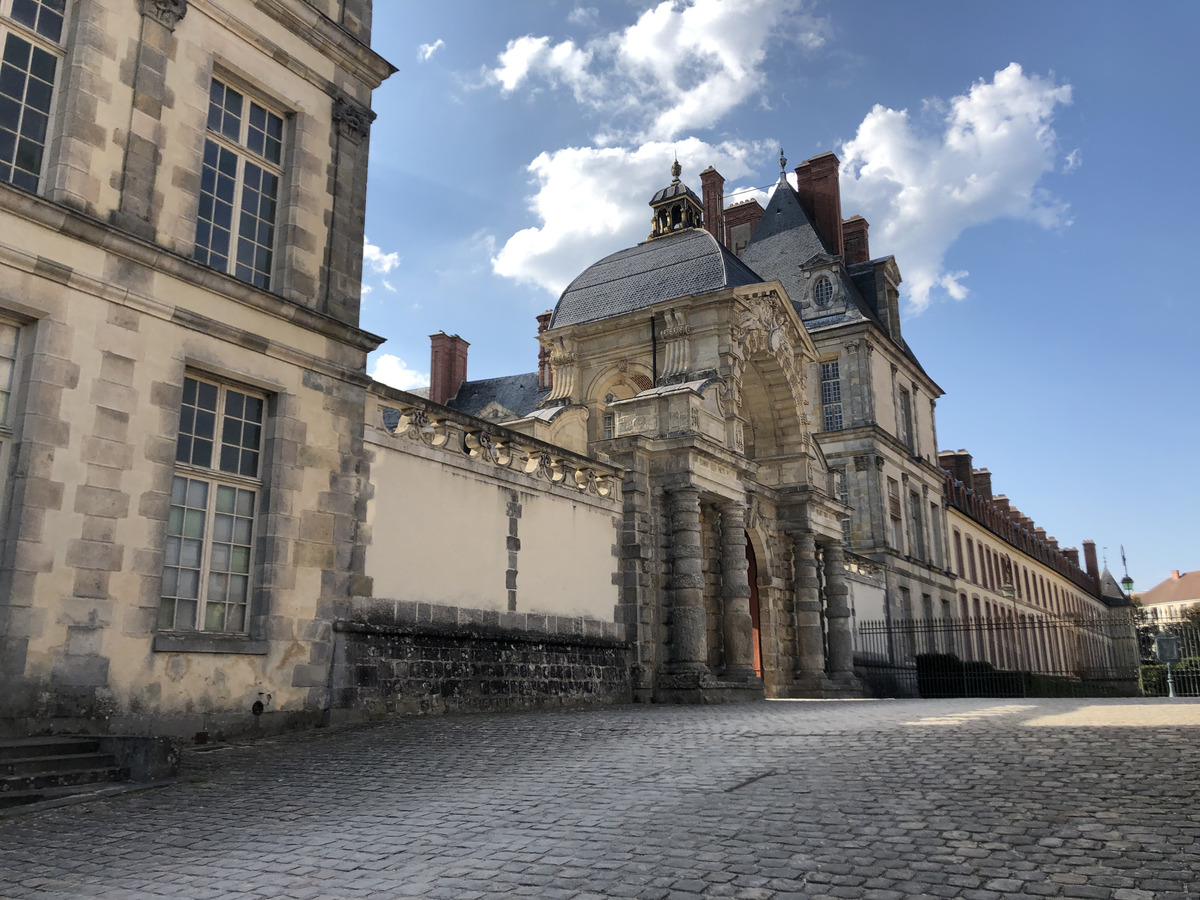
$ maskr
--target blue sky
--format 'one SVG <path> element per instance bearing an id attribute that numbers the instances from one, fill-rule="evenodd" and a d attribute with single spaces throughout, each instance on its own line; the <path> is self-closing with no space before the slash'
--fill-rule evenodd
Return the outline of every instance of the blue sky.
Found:
<path id="1" fill-rule="evenodd" d="M 376 377 L 405 388 L 427 383 L 430 334 L 441 329 L 469 340 L 471 379 L 530 371 L 536 367 L 535 318 L 588 263 L 646 237 L 651 193 L 668 183 L 672 153 L 678 153 L 686 182 L 699 191 L 698 172 L 712 163 L 745 198 L 775 182 L 781 146 L 791 163 L 832 149 L 843 161 L 843 212 L 870 220 L 872 256 L 895 254 L 904 280 L 904 336 L 942 389 L 937 422 L 940 449 L 966 448 L 993 473 L 993 486 L 1067 547 L 1095 539 L 1119 579 L 1122 543 L 1139 590 L 1200 564 L 1200 294 L 1191 270 L 1200 250 L 1200 181 L 1193 170 L 1200 144 L 1200 4 L 1193 2 L 919 2 L 736 0 L 589 3 L 474 0 L 421 4 L 384 0 L 375 6 L 374 48 L 400 69 L 375 95 L 362 326 L 389 339 L 369 364 Z"/>

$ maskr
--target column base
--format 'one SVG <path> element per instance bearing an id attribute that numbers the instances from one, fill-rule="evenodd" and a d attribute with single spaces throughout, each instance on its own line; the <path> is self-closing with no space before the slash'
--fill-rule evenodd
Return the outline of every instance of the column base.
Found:
<path id="1" fill-rule="evenodd" d="M 670 667 L 658 677 L 653 702 L 673 704 L 708 705 L 760 701 L 766 699 L 762 680 L 752 675 L 751 679 L 734 681 L 714 677 L 706 666 L 697 668 L 693 664 L 685 667 Z"/>
<path id="2" fill-rule="evenodd" d="M 761 679 L 756 673 L 752 666 L 729 666 L 720 674 L 720 680 L 724 682 L 731 682 L 744 683 L 756 681 L 761 683 Z"/>
<path id="3" fill-rule="evenodd" d="M 779 697 L 787 699 L 852 699 L 868 696 L 857 676 L 850 674 L 848 678 L 842 673 L 831 676 L 823 672 L 804 672 L 795 674 L 794 683 L 780 686 Z"/>

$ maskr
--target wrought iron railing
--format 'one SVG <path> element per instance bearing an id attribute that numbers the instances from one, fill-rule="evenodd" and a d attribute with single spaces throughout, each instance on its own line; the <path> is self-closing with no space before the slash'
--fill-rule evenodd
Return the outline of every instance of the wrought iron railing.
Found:
<path id="1" fill-rule="evenodd" d="M 857 622 L 855 666 L 870 691 L 877 696 L 944 697 L 1107 696 L 1167 694 L 1166 668 L 1154 656 L 1154 635 L 1164 630 L 1179 635 L 1183 659 L 1171 668 L 1176 696 L 1200 695 L 1200 616 L 1153 620 L 1139 609 L 1122 609 L 1091 616 L 1033 617 L 1006 619 L 927 619 Z"/>

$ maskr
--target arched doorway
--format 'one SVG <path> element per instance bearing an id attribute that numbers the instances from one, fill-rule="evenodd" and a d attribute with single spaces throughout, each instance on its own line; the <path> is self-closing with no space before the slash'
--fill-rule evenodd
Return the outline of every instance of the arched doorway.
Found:
<path id="1" fill-rule="evenodd" d="M 753 668 L 757 677 L 763 678 L 763 662 L 762 658 L 759 597 L 757 566 L 756 558 L 749 534 L 746 532 L 746 555 L 748 563 L 748 577 L 750 589 L 750 611 L 752 627 Z"/>

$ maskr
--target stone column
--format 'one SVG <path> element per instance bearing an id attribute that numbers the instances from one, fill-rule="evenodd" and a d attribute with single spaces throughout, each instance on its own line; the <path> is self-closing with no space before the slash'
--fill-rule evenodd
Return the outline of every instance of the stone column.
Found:
<path id="1" fill-rule="evenodd" d="M 750 607 L 751 588 L 748 578 L 749 565 L 746 552 L 746 507 L 744 503 L 732 502 L 721 507 L 721 557 L 724 642 L 725 658 L 724 678 L 733 681 L 746 681 L 756 677 L 753 664 L 753 628 Z"/>
<path id="2" fill-rule="evenodd" d="M 851 629 L 851 614 L 847 600 L 848 588 L 845 581 L 844 554 L 841 543 L 832 541 L 823 545 L 825 564 L 825 586 L 827 605 L 826 612 L 829 634 L 829 673 L 835 680 L 854 679 L 853 648 Z"/>
<path id="3" fill-rule="evenodd" d="M 808 532 L 793 532 L 791 536 L 793 545 L 793 584 L 796 615 L 797 666 L 794 675 L 801 686 L 810 689 L 824 688 L 826 682 L 825 673 L 824 644 L 821 617 L 820 585 L 814 535 Z"/>
<path id="4" fill-rule="evenodd" d="M 698 679 L 708 674 L 706 612 L 704 606 L 699 491 L 692 486 L 669 492 L 669 509 L 671 521 L 671 638 L 671 671 L 677 674 L 694 673 Z"/>

